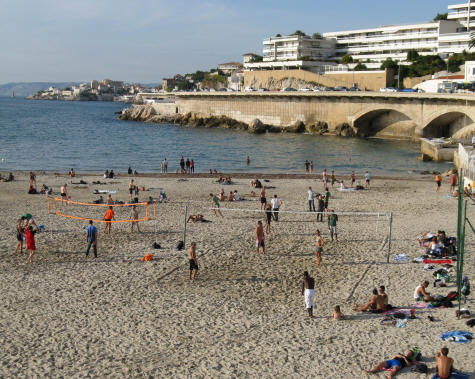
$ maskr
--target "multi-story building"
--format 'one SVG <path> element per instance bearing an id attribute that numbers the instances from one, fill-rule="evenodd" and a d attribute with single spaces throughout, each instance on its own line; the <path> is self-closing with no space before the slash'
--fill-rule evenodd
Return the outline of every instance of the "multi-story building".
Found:
<path id="1" fill-rule="evenodd" d="M 263 63 L 245 63 L 245 69 L 302 68 L 313 70 L 339 62 L 344 55 L 350 55 L 353 59 L 365 64 L 369 68 L 379 68 L 382 62 L 388 58 L 406 63 L 408 50 L 415 50 L 421 55 L 433 55 L 438 54 L 445 58 L 451 54 L 469 50 L 470 32 L 475 30 L 475 0 L 462 4 L 450 5 L 447 20 L 442 20 L 416 24 L 383 26 L 374 28 L 323 33 L 323 39 L 315 39 L 304 36 L 291 36 L 268 38 L 263 41 Z"/>

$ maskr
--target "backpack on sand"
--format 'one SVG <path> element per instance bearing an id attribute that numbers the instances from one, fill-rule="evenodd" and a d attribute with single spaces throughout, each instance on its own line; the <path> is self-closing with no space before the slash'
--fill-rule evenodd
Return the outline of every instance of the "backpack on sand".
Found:
<path id="1" fill-rule="evenodd" d="M 178 250 L 182 250 L 184 246 L 184 242 L 183 241 L 179 241 L 177 244 L 176 249 Z"/>
<path id="2" fill-rule="evenodd" d="M 423 373 L 427 373 L 428 371 L 428 366 L 426 364 L 422 363 L 418 363 L 412 370 L 414 372 Z"/>

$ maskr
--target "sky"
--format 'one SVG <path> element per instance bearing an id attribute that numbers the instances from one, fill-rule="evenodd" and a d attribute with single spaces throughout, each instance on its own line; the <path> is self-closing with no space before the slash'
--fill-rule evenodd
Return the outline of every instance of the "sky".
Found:
<path id="1" fill-rule="evenodd" d="M 307 0 L 50 0 L 0 0 L 0 83 L 43 81 L 87 81 L 107 78 L 139 83 L 158 83 L 164 77 L 214 68 L 220 63 L 242 60 L 242 54 L 249 52 L 262 53 L 262 39 L 278 34 L 289 34 L 298 29 L 310 34 L 394 24 L 429 21 L 438 13 L 446 13 L 448 5 L 463 2 L 452 0 L 400 0 L 393 2 L 386 0 L 343 0 L 337 1 Z"/>

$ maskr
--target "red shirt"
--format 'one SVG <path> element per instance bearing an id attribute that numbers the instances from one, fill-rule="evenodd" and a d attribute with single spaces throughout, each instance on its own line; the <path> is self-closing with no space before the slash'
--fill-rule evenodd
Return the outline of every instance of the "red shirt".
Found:
<path id="1" fill-rule="evenodd" d="M 35 236 L 36 231 L 30 232 L 30 230 L 28 229 L 26 229 L 25 233 L 27 245 L 27 249 L 30 250 L 36 250 L 35 239 L 34 234 Z"/>
<path id="2" fill-rule="evenodd" d="M 107 220 L 112 220 L 114 216 L 114 211 L 110 209 L 108 209 L 105 214 L 104 218 Z"/>

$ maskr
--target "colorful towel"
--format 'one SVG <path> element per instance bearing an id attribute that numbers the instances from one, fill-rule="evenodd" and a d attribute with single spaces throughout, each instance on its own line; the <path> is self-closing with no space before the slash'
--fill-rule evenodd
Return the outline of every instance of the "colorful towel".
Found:
<path id="1" fill-rule="evenodd" d="M 453 260 L 449 259 L 437 259 L 439 260 L 431 259 L 424 259 L 423 263 L 426 264 L 453 264 L 454 262 Z"/>
<path id="2" fill-rule="evenodd" d="M 454 331 L 450 331 L 443 333 L 440 337 L 442 341 L 448 341 L 460 343 L 467 343 L 471 341 L 472 337 L 472 333 L 466 331 L 456 330 Z"/>
<path id="3" fill-rule="evenodd" d="M 418 309 L 428 308 L 429 304 L 430 303 L 421 302 L 417 302 L 412 305 L 413 308 Z"/>

